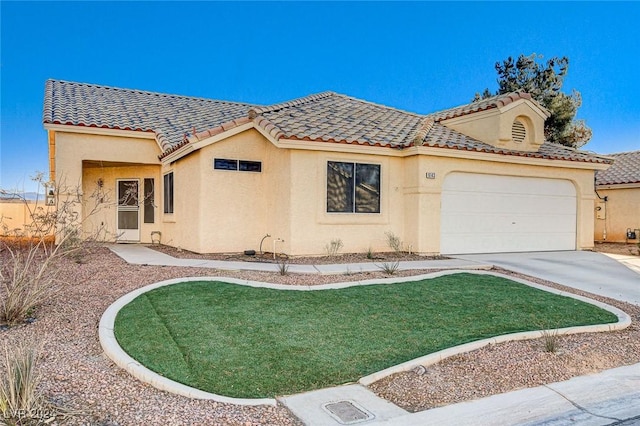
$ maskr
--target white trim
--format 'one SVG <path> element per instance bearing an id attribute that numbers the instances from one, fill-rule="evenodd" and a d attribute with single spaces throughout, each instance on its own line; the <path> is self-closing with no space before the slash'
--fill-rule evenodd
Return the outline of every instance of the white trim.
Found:
<path id="1" fill-rule="evenodd" d="M 631 189 L 640 188 L 640 182 L 636 183 L 631 183 L 617 184 L 597 185 L 596 188 L 598 190 L 605 190 L 609 189 L 613 190 L 618 189 Z"/>
<path id="2" fill-rule="evenodd" d="M 562 160 L 557 160 L 511 155 L 507 155 L 491 153 L 442 148 L 420 146 L 422 147 L 415 147 L 404 150 L 406 156 L 413 155 L 426 155 L 440 157 L 446 157 L 477 160 L 483 160 L 491 162 L 509 163 L 535 165 L 550 167 L 556 167 L 595 170 L 605 170 L 610 166 L 609 164 Z M 419 152 L 413 153 L 408 152 L 414 149 Z"/>
<path id="3" fill-rule="evenodd" d="M 252 128 L 256 130 L 275 146 L 282 149 L 289 149 L 370 155 L 393 157 L 407 157 L 415 155 L 425 155 L 441 157 L 481 160 L 493 162 L 535 165 L 550 167 L 555 167 L 594 170 L 605 170 L 611 165 L 607 164 L 578 161 L 558 160 L 483 152 L 461 150 L 452 148 L 432 147 L 423 146 L 402 148 L 385 147 L 343 143 L 295 140 L 283 138 L 277 140 L 271 135 L 253 122 L 249 122 L 195 143 L 189 143 L 173 152 L 162 159 L 162 164 L 169 164 L 197 150 L 235 135 Z"/>
<path id="4" fill-rule="evenodd" d="M 152 131 L 138 131 L 114 129 L 96 127 L 72 125 L 50 124 L 44 124 L 44 129 L 59 132 L 89 134 L 122 137 L 126 137 L 156 140 L 156 133 Z"/>
<path id="5" fill-rule="evenodd" d="M 542 109 L 535 103 L 530 100 L 526 99 L 520 99 L 498 108 L 501 114 L 512 109 L 524 103 L 531 108 L 533 112 L 540 116 L 544 121 L 551 115 L 547 111 L 547 113 Z"/>

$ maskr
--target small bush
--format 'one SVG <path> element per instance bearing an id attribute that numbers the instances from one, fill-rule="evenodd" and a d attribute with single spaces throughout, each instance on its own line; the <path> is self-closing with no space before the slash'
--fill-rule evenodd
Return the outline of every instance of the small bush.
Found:
<path id="1" fill-rule="evenodd" d="M 387 243 L 390 248 L 396 253 L 398 253 L 402 252 L 403 246 L 403 244 L 401 240 L 397 235 L 390 231 L 386 231 L 385 234 L 387 238 Z"/>
<path id="2" fill-rule="evenodd" d="M 398 271 L 399 265 L 399 261 L 394 261 L 396 262 L 386 262 L 384 263 L 380 266 L 379 267 L 385 274 L 389 275 L 393 275 Z"/>
<path id="3" fill-rule="evenodd" d="M 375 258 L 375 252 L 371 249 L 373 248 L 369 247 L 366 253 L 366 255 L 367 259 L 372 260 Z"/>
<path id="4" fill-rule="evenodd" d="M 333 239 L 332 239 L 330 243 L 328 243 L 325 247 L 325 251 L 327 255 L 332 257 L 337 255 L 340 250 L 343 246 L 343 243 L 341 239 L 337 238 Z"/>
<path id="5" fill-rule="evenodd" d="M 542 330 L 542 337 L 544 345 L 544 352 L 556 353 L 559 348 L 559 335 L 557 330 Z"/>
<path id="6" fill-rule="evenodd" d="M 278 271 L 281 276 L 285 276 L 288 275 L 289 271 L 289 265 L 285 260 L 278 262 Z"/>

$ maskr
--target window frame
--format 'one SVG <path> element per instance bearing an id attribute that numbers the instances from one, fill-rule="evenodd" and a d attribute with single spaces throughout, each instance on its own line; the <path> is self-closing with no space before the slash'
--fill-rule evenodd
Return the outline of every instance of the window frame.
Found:
<path id="1" fill-rule="evenodd" d="M 155 223 L 155 178 L 143 178 L 143 223 L 150 224 Z"/>
<path id="2" fill-rule="evenodd" d="M 213 158 L 213 170 L 231 171 L 235 171 L 257 173 L 262 173 L 262 162 L 253 160 L 243 160 L 223 158 Z"/>
<path id="3" fill-rule="evenodd" d="M 175 184 L 174 179 L 174 171 L 163 174 L 163 212 L 166 214 L 174 214 L 174 188 Z"/>
<path id="4" fill-rule="evenodd" d="M 382 182 L 382 169 L 381 164 L 373 163 L 367 163 L 352 161 L 340 161 L 328 160 L 327 163 L 325 212 L 329 214 L 363 214 L 367 215 L 376 214 L 381 214 L 381 209 L 382 199 L 381 194 Z M 350 184 L 349 193 L 345 192 L 346 199 L 343 205 L 348 206 L 350 201 L 351 205 L 349 210 L 345 210 L 332 209 L 331 202 L 331 191 L 330 187 L 332 170 L 337 170 L 337 168 L 341 168 L 346 171 L 345 165 L 351 165 L 351 176 L 346 178 L 351 181 Z M 362 207 L 366 205 L 358 194 L 362 192 L 358 190 L 366 189 L 364 180 L 361 172 L 364 167 L 375 169 L 376 182 L 374 182 L 373 188 L 376 195 L 374 207 L 372 211 L 363 210 Z M 332 168 L 332 164 L 339 165 Z"/>

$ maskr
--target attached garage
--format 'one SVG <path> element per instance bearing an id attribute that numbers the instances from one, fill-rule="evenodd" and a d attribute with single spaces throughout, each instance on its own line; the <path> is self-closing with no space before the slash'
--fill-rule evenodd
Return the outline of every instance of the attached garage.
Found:
<path id="1" fill-rule="evenodd" d="M 516 252 L 535 251 L 576 250 L 577 203 L 575 186 L 569 180 L 454 172 L 446 176 L 443 185 L 441 201 L 441 254 Z"/>

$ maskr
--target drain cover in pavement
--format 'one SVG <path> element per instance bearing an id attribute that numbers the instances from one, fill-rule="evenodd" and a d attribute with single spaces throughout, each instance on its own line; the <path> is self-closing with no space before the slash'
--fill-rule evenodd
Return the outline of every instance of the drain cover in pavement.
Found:
<path id="1" fill-rule="evenodd" d="M 359 406 L 353 401 L 339 401 L 324 404 L 323 407 L 329 414 L 339 422 L 346 425 L 349 425 L 373 419 L 374 415 L 368 412 L 363 408 Z"/>

